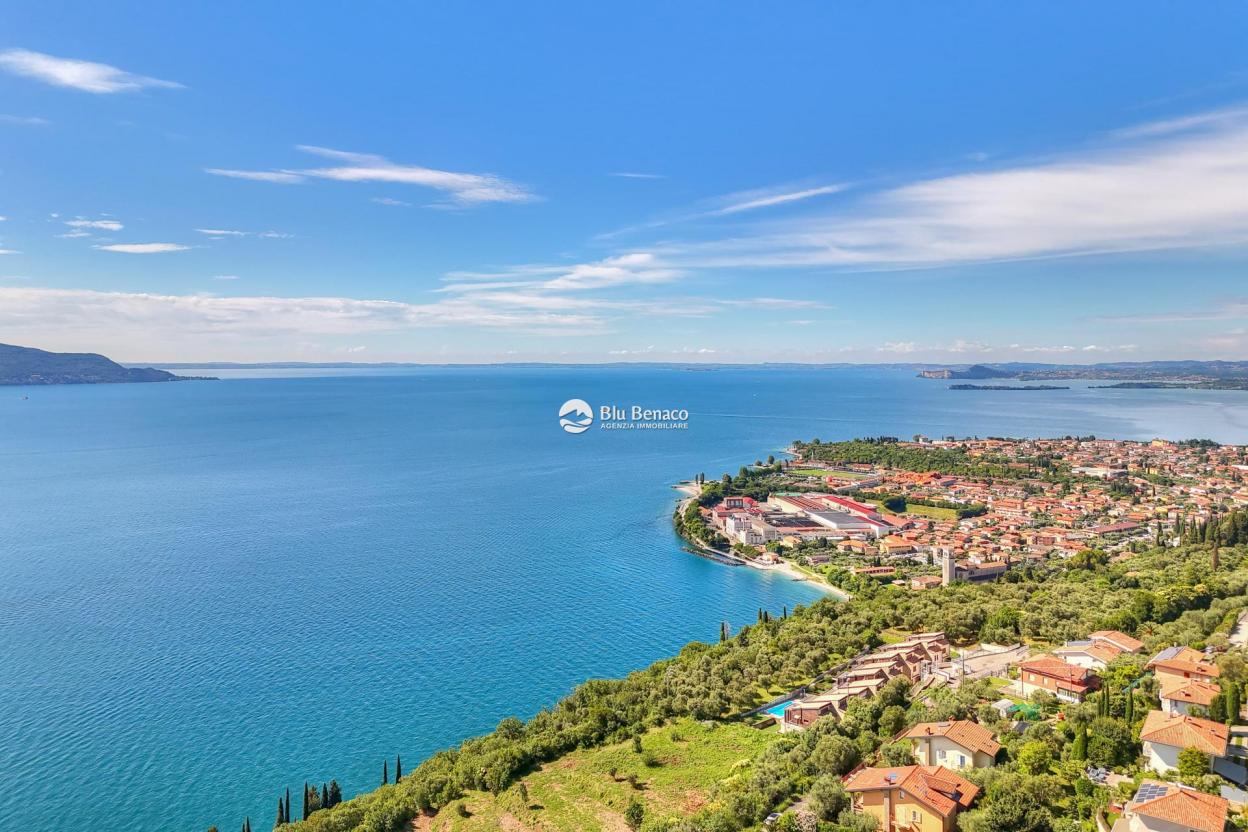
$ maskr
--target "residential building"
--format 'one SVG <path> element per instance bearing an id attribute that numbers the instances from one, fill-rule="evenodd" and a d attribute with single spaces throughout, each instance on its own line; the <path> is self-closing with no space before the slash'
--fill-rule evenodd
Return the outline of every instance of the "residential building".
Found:
<path id="1" fill-rule="evenodd" d="M 1082 702 L 1088 693 L 1100 688 L 1100 679 L 1090 669 L 1070 664 L 1050 655 L 1042 655 L 1026 660 L 1018 665 L 1019 672 L 1018 687 L 1023 696 L 1029 698 L 1035 691 L 1044 691 L 1053 695 L 1063 702 Z"/>
<path id="2" fill-rule="evenodd" d="M 1172 715 L 1155 709 L 1147 715 L 1140 735 L 1147 767 L 1161 774 L 1178 769 L 1178 756 L 1185 748 L 1194 747 L 1209 756 L 1211 767 L 1218 759 L 1226 757 L 1230 730 L 1225 724 L 1181 714 Z"/>
<path id="3" fill-rule="evenodd" d="M 852 807 L 855 812 L 870 814 L 878 821 L 881 832 L 954 832 L 958 813 L 970 807 L 979 792 L 979 788 L 949 769 L 938 766 L 916 766 L 894 768 L 863 768 L 846 779 L 845 786 L 852 798 Z"/>
<path id="4" fill-rule="evenodd" d="M 1209 683 L 1216 683 L 1220 674 L 1219 668 L 1200 651 L 1184 646 L 1173 646 L 1160 651 L 1148 664 L 1147 668 L 1153 670 L 1159 684 L 1163 688 L 1182 683 L 1192 679 Z"/>
<path id="5" fill-rule="evenodd" d="M 977 723 L 967 720 L 957 720 L 931 723 L 919 723 L 899 736 L 898 740 L 909 740 L 915 760 L 921 765 L 934 766 L 938 765 L 956 769 L 989 767 L 995 764 L 995 758 L 1000 746 L 991 730 Z"/>
<path id="6" fill-rule="evenodd" d="M 1114 825 L 1112 832 L 1223 832 L 1227 820 L 1229 804 L 1225 798 L 1208 794 L 1174 783 L 1143 780 L 1133 798 L 1124 807 L 1122 816 Z"/>
<path id="7" fill-rule="evenodd" d="M 1182 714 L 1189 714 L 1192 706 L 1198 706 L 1202 708 L 1208 708 L 1220 692 L 1220 686 L 1197 680 L 1190 680 L 1185 682 L 1175 684 L 1161 690 L 1159 695 L 1163 712 L 1169 715 Z"/>

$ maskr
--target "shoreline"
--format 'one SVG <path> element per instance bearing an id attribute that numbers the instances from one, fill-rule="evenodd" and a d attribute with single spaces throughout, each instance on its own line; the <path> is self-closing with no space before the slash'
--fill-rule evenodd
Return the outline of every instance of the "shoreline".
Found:
<path id="1" fill-rule="evenodd" d="M 731 559 L 745 566 L 764 572 L 781 572 L 795 582 L 809 584 L 834 597 L 841 601 L 846 601 L 852 598 L 852 594 L 832 584 L 816 574 L 808 572 L 786 559 L 781 558 L 778 563 L 764 566 L 754 563 L 730 551 L 725 552 L 707 546 L 700 542 L 691 540 L 676 532 L 687 545 L 718 557 Z M 697 497 L 700 491 L 692 481 L 682 481 L 672 485 L 673 489 L 679 491 L 686 496 L 678 502 L 677 515 L 683 514 L 689 503 Z"/>

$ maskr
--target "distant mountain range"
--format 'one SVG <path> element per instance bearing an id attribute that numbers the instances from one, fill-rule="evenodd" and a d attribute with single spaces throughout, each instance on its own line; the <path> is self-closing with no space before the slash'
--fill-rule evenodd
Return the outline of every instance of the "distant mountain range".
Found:
<path id="1" fill-rule="evenodd" d="M 101 355 L 89 353 L 55 353 L 28 347 L 0 344 L 0 385 L 39 385 L 162 382 L 187 380 L 187 378 L 149 367 L 125 367 Z"/>

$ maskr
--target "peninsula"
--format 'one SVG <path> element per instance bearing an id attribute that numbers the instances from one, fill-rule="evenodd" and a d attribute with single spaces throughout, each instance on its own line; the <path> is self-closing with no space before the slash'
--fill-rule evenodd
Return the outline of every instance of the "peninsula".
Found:
<path id="1" fill-rule="evenodd" d="M 90 353 L 56 353 L 28 347 L 0 344 L 0 385 L 43 385 L 163 382 L 190 380 L 201 380 L 205 377 L 186 377 L 150 367 L 126 367 L 98 354 Z"/>

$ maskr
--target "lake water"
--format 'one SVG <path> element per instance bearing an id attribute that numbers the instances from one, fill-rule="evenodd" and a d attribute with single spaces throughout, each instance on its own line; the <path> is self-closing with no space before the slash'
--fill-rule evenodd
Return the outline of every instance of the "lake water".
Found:
<path id="1" fill-rule="evenodd" d="M 619 676 L 674 652 L 689 639 L 716 639 L 721 619 L 738 626 L 818 596 L 810 587 L 752 569 L 723 567 L 684 553 L 671 531 L 672 483 L 701 471 L 713 478 L 803 438 L 890 434 L 1168 436 L 1248 442 L 1248 392 L 1096 389 L 1023 393 L 960 392 L 900 371 L 767 369 L 699 371 L 647 368 L 432 368 L 270 378 L 239 371 L 221 382 L 0 389 L 0 784 L 0 827 L 31 832 L 78 828 L 201 831 L 211 824 L 236 829 L 245 814 L 266 829 L 279 791 L 337 777 L 349 795 L 376 785 L 383 759 L 401 753 L 409 770 L 427 753 L 490 729 L 505 715 L 529 716 L 590 676 Z M 572 397 L 600 403 L 689 409 L 688 430 L 561 432 L 556 409 Z"/>

